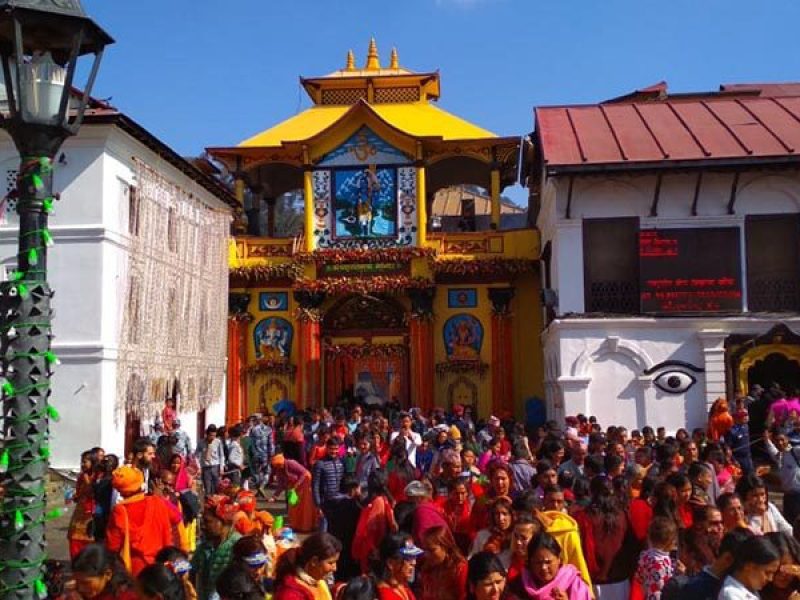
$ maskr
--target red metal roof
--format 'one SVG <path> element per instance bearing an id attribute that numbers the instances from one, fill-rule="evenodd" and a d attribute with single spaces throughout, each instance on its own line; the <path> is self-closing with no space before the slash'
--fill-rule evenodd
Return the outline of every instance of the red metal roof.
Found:
<path id="1" fill-rule="evenodd" d="M 591 105 L 541 107 L 536 109 L 536 127 L 540 149 L 546 166 L 551 169 L 574 170 L 601 168 L 622 168 L 638 166 L 673 167 L 696 161 L 712 161 L 722 163 L 800 161 L 800 84 L 742 84 L 721 86 L 720 91 L 706 94 L 666 95 L 666 84 L 658 84 L 606 103 Z"/>

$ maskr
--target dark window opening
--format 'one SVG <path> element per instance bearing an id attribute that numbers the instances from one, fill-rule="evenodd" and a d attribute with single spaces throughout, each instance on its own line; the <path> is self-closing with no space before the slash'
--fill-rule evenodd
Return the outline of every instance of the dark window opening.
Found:
<path id="1" fill-rule="evenodd" d="M 746 217 L 746 242 L 748 309 L 752 311 L 800 311 L 800 218 L 796 215 L 759 215 Z"/>
<path id="2" fill-rule="evenodd" d="M 583 219 L 584 290 L 585 298 L 585 312 L 593 313 L 637 314 L 640 312 L 639 293 L 638 232 L 639 228 L 638 218 Z"/>

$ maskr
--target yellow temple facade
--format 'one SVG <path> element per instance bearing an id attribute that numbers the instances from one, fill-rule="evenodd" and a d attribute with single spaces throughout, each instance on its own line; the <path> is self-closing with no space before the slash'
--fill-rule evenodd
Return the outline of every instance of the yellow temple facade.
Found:
<path id="1" fill-rule="evenodd" d="M 242 206 L 230 252 L 230 303 L 227 407 L 230 423 L 254 412 L 274 411 L 289 401 L 301 408 L 329 406 L 352 399 L 378 405 L 394 401 L 405 407 L 431 408 L 470 404 L 480 416 L 522 414 L 529 399 L 544 397 L 540 333 L 542 329 L 538 232 L 526 222 L 512 230 L 503 226 L 501 193 L 517 181 L 521 139 L 499 136 L 439 108 L 440 79 L 439 72 L 416 73 L 401 66 L 395 49 L 384 68 L 372 39 L 363 68 L 357 68 L 353 52 L 348 52 L 345 67 L 322 77 L 300 78 L 312 107 L 232 147 L 208 148 L 208 152 L 235 174 L 237 195 Z M 484 190 L 489 202 L 488 228 L 476 232 L 469 206 L 464 210 L 462 231 L 444 233 L 435 218 L 429 218 L 436 194 L 458 186 Z M 291 237 L 279 237 L 275 226 L 280 197 L 302 198 L 302 227 Z"/>

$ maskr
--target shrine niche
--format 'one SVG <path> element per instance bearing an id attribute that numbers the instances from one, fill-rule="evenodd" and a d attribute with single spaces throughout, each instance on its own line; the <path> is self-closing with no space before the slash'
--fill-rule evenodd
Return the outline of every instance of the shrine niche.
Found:
<path id="1" fill-rule="evenodd" d="M 279 317 L 272 317 L 261 320 L 255 327 L 254 334 L 255 355 L 257 360 L 264 361 L 286 362 L 290 359 L 293 336 L 293 327 L 287 320 Z"/>
<path id="2" fill-rule="evenodd" d="M 478 403 L 478 385 L 470 379 L 464 376 L 459 376 L 450 383 L 447 388 L 448 406 L 449 409 L 458 404 L 464 406 L 469 406 L 476 407 Z"/>
<path id="3" fill-rule="evenodd" d="M 450 317 L 445 323 L 443 329 L 444 343 L 448 360 L 453 361 L 479 361 L 483 339 L 483 326 L 477 318 L 469 314 L 463 313 Z"/>
<path id="4" fill-rule="evenodd" d="M 391 334 L 403 334 L 407 329 L 405 308 L 396 299 L 386 296 L 376 296 L 352 295 L 341 300 L 328 311 L 323 320 L 323 330 L 326 335 L 362 335 L 368 331 L 370 335 Z"/>
<path id="5" fill-rule="evenodd" d="M 258 405 L 259 411 L 263 413 L 274 412 L 275 405 L 282 401 L 290 399 L 289 387 L 286 383 L 276 378 L 271 378 L 266 382 L 259 386 L 258 401 Z"/>

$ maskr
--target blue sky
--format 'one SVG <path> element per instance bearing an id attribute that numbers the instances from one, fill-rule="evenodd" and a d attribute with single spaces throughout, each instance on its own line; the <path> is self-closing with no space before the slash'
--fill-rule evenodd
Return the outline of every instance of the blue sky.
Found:
<path id="1" fill-rule="evenodd" d="M 375 35 L 383 63 L 388 63 L 390 48 L 398 47 L 401 65 L 416 71 L 441 70 L 442 81 L 441 107 L 502 135 L 523 135 L 531 130 L 533 105 L 596 102 L 666 79 L 672 91 L 711 90 L 723 82 L 783 81 L 800 80 L 800 38 L 797 34 L 800 6 L 797 0 L 758 2 L 754 0 L 394 0 L 317 0 L 82 0 L 86 11 L 118 41 L 107 51 L 94 95 L 106 98 L 182 154 L 199 154 L 205 146 L 232 145 L 290 116 L 310 104 L 298 84 L 298 76 L 319 76 L 344 66 L 346 51 L 353 48 L 358 65 L 363 64 L 370 35 Z"/>

